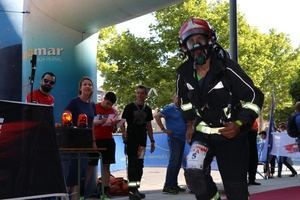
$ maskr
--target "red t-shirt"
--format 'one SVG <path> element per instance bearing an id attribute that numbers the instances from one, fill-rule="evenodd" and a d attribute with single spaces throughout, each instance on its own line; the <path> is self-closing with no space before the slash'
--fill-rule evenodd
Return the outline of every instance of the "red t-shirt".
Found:
<path id="1" fill-rule="evenodd" d="M 32 102 L 31 99 L 31 93 L 28 94 L 26 98 L 26 101 L 29 102 L 43 104 L 50 105 L 54 105 L 54 98 L 53 96 L 49 94 L 49 95 L 42 93 L 39 89 L 32 91 Z"/>
<path id="2" fill-rule="evenodd" d="M 258 131 L 258 123 L 256 119 L 253 124 L 251 129 L 257 131 Z"/>
<path id="3" fill-rule="evenodd" d="M 109 125 L 105 124 L 97 125 L 94 126 L 94 133 L 96 140 L 107 139 L 111 139 L 112 137 L 113 129 L 113 125 L 110 123 Z M 97 103 L 99 104 L 96 104 L 96 113 L 97 117 L 106 118 L 113 118 L 115 117 L 117 113 L 115 109 L 111 108 L 110 109 L 106 109 L 102 107 L 101 103 Z"/>

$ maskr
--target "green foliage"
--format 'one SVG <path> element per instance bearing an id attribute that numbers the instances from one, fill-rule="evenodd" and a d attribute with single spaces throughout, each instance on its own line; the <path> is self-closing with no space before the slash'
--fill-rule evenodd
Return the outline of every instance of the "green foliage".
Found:
<path id="1" fill-rule="evenodd" d="M 134 89 L 137 84 L 142 84 L 146 86 L 155 88 L 159 95 L 149 97 L 149 101 L 152 107 L 156 108 L 170 102 L 170 98 L 175 90 L 175 79 L 176 69 L 182 61 L 178 57 L 178 32 L 182 23 L 191 16 L 207 19 L 216 31 L 218 36 L 218 41 L 225 49 L 229 49 L 229 6 L 228 1 L 220 0 L 215 3 L 208 3 L 212 1 L 200 0 L 189 0 L 174 6 L 155 12 L 157 23 L 150 25 L 151 34 L 155 37 L 145 38 L 140 38 L 136 37 L 129 32 L 125 32 L 120 35 L 116 34 L 111 27 L 109 31 L 103 29 L 101 34 L 98 57 L 98 67 L 102 73 L 105 79 L 103 87 L 106 90 L 112 90 L 116 92 L 119 97 L 118 103 L 122 105 L 126 104 L 134 99 Z M 267 33 L 262 33 L 248 24 L 242 13 L 238 13 L 238 59 L 240 65 L 253 80 L 256 86 L 260 88 L 265 95 L 264 114 L 267 116 L 271 101 L 271 91 L 274 90 L 276 98 L 276 112 L 279 117 L 284 115 L 279 114 L 292 105 L 292 101 L 291 97 L 299 99 L 300 87 L 299 77 L 295 79 L 297 73 L 300 69 L 299 49 L 293 49 L 289 39 L 284 33 L 279 33 L 272 29 Z M 291 87 L 291 95 L 289 95 L 290 84 L 294 79 L 296 85 Z"/>
<path id="2" fill-rule="evenodd" d="M 289 92 L 292 97 L 293 101 L 293 103 L 297 103 L 295 102 L 300 101 L 300 70 L 299 70 L 296 77 L 292 82 L 290 85 L 290 89 Z"/>
<path id="3" fill-rule="evenodd" d="M 166 88 L 172 87 L 168 80 L 170 79 L 175 80 L 175 71 L 171 73 L 163 67 L 161 67 L 160 58 L 160 53 L 157 49 L 156 44 L 148 41 L 148 39 L 138 38 L 128 32 L 125 32 L 117 37 L 110 37 L 110 44 L 103 44 L 105 47 L 105 53 L 98 54 L 98 62 L 103 64 L 99 67 L 105 79 L 103 89 L 115 91 L 118 97 L 118 104 L 122 107 L 126 104 L 134 100 L 134 94 L 136 86 L 140 84 L 144 85 L 149 88 L 155 88 L 159 93 Z M 161 104 L 161 98 L 159 98 L 153 93 L 149 97 L 148 102 L 152 107 Z M 172 91 L 168 91 L 167 95 L 171 95 Z"/>

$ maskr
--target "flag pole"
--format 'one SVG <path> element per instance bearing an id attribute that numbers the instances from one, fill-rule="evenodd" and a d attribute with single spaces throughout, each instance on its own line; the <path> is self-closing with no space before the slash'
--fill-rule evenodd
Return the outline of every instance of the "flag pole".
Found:
<path id="1" fill-rule="evenodd" d="M 267 176 L 271 175 L 270 174 L 270 169 L 269 165 L 270 161 L 270 153 L 272 149 L 273 141 L 272 131 L 273 133 L 275 130 L 274 118 L 275 104 L 275 99 L 274 88 L 272 91 L 272 97 L 271 101 L 272 101 L 270 110 L 269 119 L 269 123 L 267 135 L 267 148 L 266 165 L 266 172 Z M 268 178 L 270 178 L 269 177 L 265 177 Z"/>

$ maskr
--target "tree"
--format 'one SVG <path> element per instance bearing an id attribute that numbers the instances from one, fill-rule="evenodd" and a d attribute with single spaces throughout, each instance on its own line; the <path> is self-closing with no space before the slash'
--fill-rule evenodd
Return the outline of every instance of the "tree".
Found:
<path id="1" fill-rule="evenodd" d="M 114 90 L 120 98 L 119 103 L 125 104 L 129 102 L 133 93 L 136 84 L 142 83 L 149 87 L 155 87 L 159 95 L 154 97 L 150 98 L 152 107 L 159 107 L 169 102 L 171 95 L 175 89 L 175 71 L 181 62 L 178 56 L 178 32 L 182 23 L 191 16 L 202 18 L 207 20 L 212 24 L 218 35 L 218 41 L 225 49 L 229 49 L 229 5 L 227 1 L 220 0 L 215 3 L 209 3 L 205 0 L 189 0 L 174 6 L 155 12 L 156 23 L 150 26 L 153 37 L 147 38 L 138 38 L 128 32 L 123 33 L 119 36 L 115 36 L 110 43 L 105 49 L 107 56 L 100 58 L 112 67 L 105 70 L 101 70 L 105 79 L 104 88 Z M 250 26 L 247 22 L 242 14 L 238 12 L 238 59 L 241 66 L 265 95 L 265 109 L 269 110 L 271 100 L 271 90 L 275 91 L 277 102 L 276 107 L 279 111 L 291 105 L 291 98 L 288 92 L 290 82 L 295 76 L 297 69 L 300 69 L 299 54 L 299 50 L 292 48 L 289 38 L 284 33 L 278 33 L 273 28 L 266 34 L 260 33 L 257 29 Z"/>
<path id="2" fill-rule="evenodd" d="M 117 37 L 112 35 L 109 43 L 104 43 L 102 47 L 105 47 L 105 54 L 102 50 L 98 57 L 99 64 L 101 62 L 100 69 L 105 78 L 105 81 L 103 87 L 106 90 L 112 90 L 116 92 L 118 97 L 118 102 L 121 107 L 134 99 L 134 93 L 136 85 L 142 84 L 149 88 L 154 88 L 159 91 L 164 88 L 170 88 L 170 83 L 166 80 L 171 79 L 175 79 L 175 72 L 173 72 L 173 77 L 169 77 L 170 72 L 161 66 L 160 59 L 160 53 L 157 49 L 156 44 L 144 38 L 138 38 L 128 32 L 125 32 Z M 154 94 L 149 97 L 149 104 L 152 106 L 159 105 L 161 98 L 157 98 Z M 173 91 L 168 91 L 165 96 L 170 96 Z"/>

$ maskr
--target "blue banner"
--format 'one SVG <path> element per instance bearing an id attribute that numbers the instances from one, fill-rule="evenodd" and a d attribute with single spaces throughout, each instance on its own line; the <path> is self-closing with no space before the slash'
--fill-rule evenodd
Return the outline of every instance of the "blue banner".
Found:
<path id="1" fill-rule="evenodd" d="M 156 132 L 158 133 L 154 133 L 154 138 L 156 142 L 155 145 L 156 147 L 154 152 L 150 154 L 150 141 L 148 140 L 146 151 L 145 155 L 144 166 L 149 167 L 165 167 L 168 165 L 169 157 L 169 150 L 167 138 L 166 134 L 165 134 L 161 132 Z M 126 169 L 126 157 L 124 151 L 124 144 L 121 135 L 115 135 L 114 137 L 116 145 L 116 163 L 112 165 L 111 166 L 111 171 L 115 171 L 122 170 Z M 189 145 L 185 145 L 185 148 L 184 157 L 185 158 L 189 150 Z M 185 165 L 185 159 L 184 159 L 183 160 L 183 168 Z"/>

